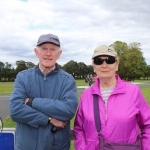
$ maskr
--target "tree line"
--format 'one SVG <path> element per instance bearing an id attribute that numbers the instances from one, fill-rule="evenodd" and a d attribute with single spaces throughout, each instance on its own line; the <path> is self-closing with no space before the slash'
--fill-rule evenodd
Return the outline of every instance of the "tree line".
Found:
<path id="1" fill-rule="evenodd" d="M 110 46 L 114 47 L 119 57 L 119 69 L 117 72 L 120 76 L 121 78 L 125 80 L 132 81 L 136 79 L 144 78 L 145 79 L 149 79 L 150 75 L 150 65 L 147 65 L 143 56 L 143 54 L 141 50 L 141 44 L 139 43 L 134 42 L 129 44 L 129 46 L 127 43 L 119 41 L 117 41 L 110 45 Z M 15 68 L 10 64 L 7 62 L 4 63 L 0 61 L 0 81 L 3 82 L 7 82 L 14 81 L 15 78 L 18 73 L 19 72 L 26 69 L 31 68 L 35 66 L 35 64 L 31 62 L 26 62 L 23 60 L 20 60 L 16 61 L 16 68 Z M 84 78 L 88 75 L 96 75 L 94 74 L 92 65 L 87 65 L 83 62 L 78 62 L 71 60 L 62 66 L 59 63 L 60 68 L 64 70 L 75 77 L 76 78 Z"/>

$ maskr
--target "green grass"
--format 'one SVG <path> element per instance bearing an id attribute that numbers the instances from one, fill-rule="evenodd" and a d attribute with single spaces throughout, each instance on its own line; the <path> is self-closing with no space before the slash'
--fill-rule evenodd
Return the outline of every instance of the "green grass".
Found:
<path id="1" fill-rule="evenodd" d="M 150 83 L 150 80 L 146 80 L 140 79 L 142 80 L 135 80 L 131 82 L 138 83 Z"/>
<path id="2" fill-rule="evenodd" d="M 0 94 L 11 94 L 13 87 L 14 83 L 4 83 L 0 82 Z M 4 119 L 3 123 L 5 128 L 14 128 L 16 127 L 16 123 L 13 121 L 12 120 L 10 117 L 8 117 Z M 148 87 L 141 87 L 141 90 L 145 98 L 149 104 L 150 106 L 150 96 L 149 92 L 150 90 L 150 86 Z M 88 83 L 84 83 L 86 82 L 83 80 L 76 80 L 76 85 L 79 86 L 88 86 Z M 74 144 L 72 140 L 71 142 L 71 146 L 70 150 L 74 150 Z M 73 128 L 74 124 L 74 120 L 75 116 L 71 121 L 71 128 Z M 81 93 L 82 92 L 78 93 L 78 99 L 80 99 Z M 148 80 L 142 82 L 145 83 L 150 82 L 150 81 L 146 81 Z M 139 83 L 141 80 L 140 81 L 138 80 L 134 81 Z M 80 90 L 82 89 L 77 89 Z"/>
<path id="3" fill-rule="evenodd" d="M 0 82 L 0 95 L 5 94 L 11 94 L 14 86 L 14 82 Z M 88 84 L 87 82 L 86 84 L 84 79 L 82 80 L 76 80 L 76 85 L 79 86 L 88 86 Z"/>
<path id="4" fill-rule="evenodd" d="M 149 95 L 150 91 L 150 86 L 145 86 L 147 87 L 141 87 L 141 90 L 144 96 L 144 97 L 150 106 L 150 93 Z"/>
<path id="5" fill-rule="evenodd" d="M 3 124 L 4 128 L 15 128 L 16 126 L 16 122 L 13 121 L 10 117 L 9 115 L 8 117 L 3 120 Z"/>
<path id="6" fill-rule="evenodd" d="M 88 82 L 87 84 L 84 79 L 80 79 L 82 80 L 76 80 L 76 85 L 79 86 L 88 86 Z"/>
<path id="7" fill-rule="evenodd" d="M 0 95 L 4 94 L 8 94 L 12 93 L 13 88 L 14 84 L 14 82 L 0 82 Z"/>
<path id="8" fill-rule="evenodd" d="M 5 94 L 11 94 L 12 90 L 13 90 L 14 82 L 0 82 L 0 95 Z M 76 85 L 79 86 L 88 86 L 88 82 L 87 84 L 84 79 L 80 80 L 76 80 Z M 150 83 L 150 80 L 136 80 L 131 82 L 134 82 L 137 83 L 135 82 L 140 83 Z"/>

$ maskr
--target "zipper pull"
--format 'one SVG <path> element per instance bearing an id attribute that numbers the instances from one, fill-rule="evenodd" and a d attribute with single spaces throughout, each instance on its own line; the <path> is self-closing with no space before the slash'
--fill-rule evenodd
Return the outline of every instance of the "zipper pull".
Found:
<path id="1" fill-rule="evenodd" d="M 44 75 L 44 80 L 46 80 L 46 75 Z"/>

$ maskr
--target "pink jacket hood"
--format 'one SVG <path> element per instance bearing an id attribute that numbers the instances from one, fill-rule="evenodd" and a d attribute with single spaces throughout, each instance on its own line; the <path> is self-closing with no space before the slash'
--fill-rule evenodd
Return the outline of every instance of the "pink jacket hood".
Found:
<path id="1" fill-rule="evenodd" d="M 100 112 L 101 128 L 101 132 L 105 140 L 116 142 L 132 143 L 136 142 L 139 132 L 141 132 L 142 150 L 150 150 L 150 108 L 147 103 L 142 94 L 138 86 L 134 84 L 128 82 L 122 81 L 118 75 L 116 75 L 117 83 L 116 87 L 111 94 L 108 99 L 107 106 L 105 106 L 104 102 L 101 95 L 99 86 L 100 82 L 99 79 L 96 79 L 95 84 L 91 87 L 85 90 L 82 94 L 80 101 L 74 124 L 74 132 L 76 137 L 75 144 L 75 150 L 99 150 L 99 143 L 95 124 L 94 120 L 93 105 L 93 94 L 97 94 L 98 96 Z"/>

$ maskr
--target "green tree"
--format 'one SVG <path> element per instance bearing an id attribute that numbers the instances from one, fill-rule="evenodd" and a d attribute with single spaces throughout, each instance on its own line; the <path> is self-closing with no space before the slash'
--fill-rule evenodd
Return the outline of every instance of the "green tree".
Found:
<path id="1" fill-rule="evenodd" d="M 150 77 L 150 65 L 147 65 L 145 68 L 144 74 L 144 78 L 146 78 L 148 80 Z"/>
<path id="2" fill-rule="evenodd" d="M 5 63 L 4 72 L 4 80 L 7 81 L 11 81 L 11 71 L 13 67 L 12 66 L 12 65 L 7 62 Z"/>
<path id="3" fill-rule="evenodd" d="M 90 74 L 95 75 L 93 68 L 93 66 L 92 65 L 88 65 L 87 67 L 87 71 L 86 75 L 92 75 Z"/>
<path id="4" fill-rule="evenodd" d="M 62 65 L 62 69 L 69 73 L 70 74 L 71 74 L 76 77 L 79 78 L 85 78 L 87 74 L 93 74 L 93 67 L 91 65 L 87 66 L 84 62 L 80 62 L 78 63 L 72 60 L 70 61 L 63 66 Z"/>
<path id="5" fill-rule="evenodd" d="M 16 70 L 17 69 L 12 68 L 11 71 L 11 77 L 10 81 L 14 81 L 16 77 L 16 73 L 17 75 Z"/>
<path id="6" fill-rule="evenodd" d="M 88 68 L 84 62 L 80 62 L 78 63 L 79 73 L 79 77 L 81 78 L 85 78 L 88 73 Z"/>
<path id="7" fill-rule="evenodd" d="M 63 66 L 62 65 L 62 69 L 69 73 L 69 74 L 73 74 L 73 72 L 75 76 L 77 76 L 79 72 L 78 69 L 79 71 L 78 67 L 78 63 L 72 60 L 70 61 Z"/>
<path id="8" fill-rule="evenodd" d="M 3 77 L 4 79 L 4 68 L 5 64 L 2 62 L 0 62 L 0 80 L 1 82 Z"/>
<path id="9" fill-rule="evenodd" d="M 120 59 L 122 55 L 128 50 L 128 46 L 127 43 L 119 41 L 118 41 L 114 42 L 114 43 L 109 46 L 111 46 L 115 49 Z"/>
<path id="10" fill-rule="evenodd" d="M 16 66 L 17 64 L 16 71 L 17 73 L 23 70 L 28 69 L 28 68 L 25 61 L 21 60 L 17 61 L 16 62 Z"/>
<path id="11" fill-rule="evenodd" d="M 129 44 L 128 48 L 129 49 L 124 52 L 124 53 L 120 55 L 120 61 L 118 74 L 122 77 L 121 78 L 131 81 L 132 80 L 138 79 L 143 76 L 144 76 L 144 71 L 146 67 L 146 63 L 144 57 L 143 58 L 143 53 L 141 52 L 140 43 L 132 43 L 130 44 Z"/>
<path id="12" fill-rule="evenodd" d="M 27 68 L 31 68 L 35 67 L 35 64 L 31 62 L 27 62 L 25 63 L 27 67 Z"/>

